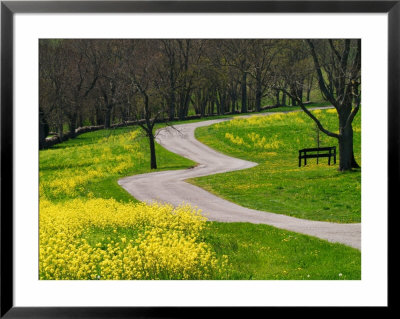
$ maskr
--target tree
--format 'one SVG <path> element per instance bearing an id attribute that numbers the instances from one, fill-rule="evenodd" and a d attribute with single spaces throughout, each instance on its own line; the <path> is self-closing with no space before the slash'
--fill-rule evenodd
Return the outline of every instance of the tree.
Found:
<path id="1" fill-rule="evenodd" d="M 177 66 L 177 44 L 175 40 L 166 39 L 161 41 L 163 53 L 162 63 L 158 71 L 161 80 L 165 81 L 165 98 L 169 106 L 169 119 L 170 121 L 174 120 L 176 109 L 176 95 L 178 71 Z"/>
<path id="2" fill-rule="evenodd" d="M 312 40 L 307 40 L 310 49 L 317 75 L 319 86 L 323 95 L 337 109 L 339 120 L 339 133 L 335 136 L 339 141 L 340 170 L 344 171 L 359 167 L 354 157 L 353 144 L 353 132 L 352 123 L 360 108 L 361 98 L 360 90 L 361 80 L 361 39 L 355 40 L 345 39 L 347 40 L 327 40 L 328 46 L 324 43 L 327 47 L 328 57 L 322 62 L 317 52 L 318 52 Z M 324 78 L 323 70 L 328 75 Z"/>
<path id="3" fill-rule="evenodd" d="M 352 122 L 360 107 L 361 65 L 361 40 L 259 40 L 231 39 L 193 40 L 189 39 L 141 40 L 81 40 L 43 40 L 39 41 L 40 57 L 40 92 L 41 124 L 47 122 L 51 128 L 57 130 L 62 141 L 63 125 L 68 122 L 70 129 L 69 137 L 75 137 L 75 128 L 88 120 L 93 124 L 104 124 L 107 129 L 116 117 L 123 122 L 134 117 L 149 138 L 152 168 L 156 168 L 154 124 L 166 115 L 171 121 L 177 114 L 180 119 L 186 118 L 191 103 L 201 116 L 217 113 L 236 112 L 241 99 L 241 112 L 246 112 L 250 108 L 260 111 L 262 97 L 269 95 L 275 97 L 277 105 L 285 104 L 286 96 L 291 99 L 293 105 L 299 105 L 313 120 L 322 132 L 339 140 L 340 170 L 345 171 L 359 166 L 354 159 Z M 323 97 L 336 108 L 339 120 L 339 132 L 330 132 L 304 105 L 303 98 L 309 99 L 313 85 L 318 85 Z M 41 131 L 41 142 L 45 131 Z"/>
<path id="4" fill-rule="evenodd" d="M 251 66 L 250 59 L 250 55 L 249 40 L 241 39 L 231 39 L 229 40 L 216 40 L 217 51 L 221 51 L 220 64 L 234 68 L 240 72 L 240 80 L 241 102 L 241 113 L 246 113 L 248 110 L 248 96 L 247 92 L 248 88 L 248 76 Z"/>
<path id="5" fill-rule="evenodd" d="M 64 111 L 69 122 L 70 137 L 75 137 L 75 131 L 80 110 L 83 106 L 85 100 L 94 88 L 99 77 L 100 66 L 96 56 L 96 49 L 91 40 L 64 40 L 65 45 L 63 54 L 68 57 L 68 71 L 65 78 L 66 88 L 64 92 L 66 96 Z"/>
<path id="6" fill-rule="evenodd" d="M 292 91 L 285 91 L 291 98 L 296 100 L 299 105 L 303 110 L 316 124 L 321 131 L 327 135 L 338 139 L 339 147 L 339 171 L 346 171 L 360 167 L 354 158 L 353 143 L 353 132 L 352 123 L 360 108 L 361 98 L 360 88 L 361 84 L 361 40 L 355 40 L 345 39 L 343 40 L 305 40 L 307 45 L 312 59 L 312 68 L 306 67 L 302 67 L 303 73 L 297 76 L 292 76 L 290 80 Z M 300 93 L 303 89 L 304 77 L 311 72 L 315 72 L 319 87 L 324 98 L 334 106 L 338 115 L 339 133 L 332 132 L 325 128 L 315 115 L 312 114 L 304 105 Z"/>
<path id="7" fill-rule="evenodd" d="M 97 84 L 98 95 L 101 96 L 104 108 L 105 117 L 104 118 L 104 127 L 107 129 L 111 127 L 111 113 L 116 106 L 122 102 L 124 87 L 122 78 L 125 67 L 125 60 L 121 50 L 121 46 L 122 42 L 119 40 L 94 40 L 96 59 L 101 66 L 99 69 Z"/>
<path id="8" fill-rule="evenodd" d="M 60 140 L 63 140 L 63 126 L 65 119 L 65 102 L 66 98 L 65 94 L 66 88 L 66 77 L 68 70 L 68 63 L 64 51 L 64 40 L 45 40 L 41 39 L 39 42 L 39 62 L 39 79 L 40 91 L 39 98 L 41 122 L 42 123 L 46 122 L 52 129 L 58 133 Z M 43 145 L 44 141 L 40 143 Z M 44 135 L 45 131 L 42 132 Z"/>
<path id="9" fill-rule="evenodd" d="M 49 127 L 45 119 L 44 114 L 44 113 L 39 106 L 39 149 L 43 149 L 45 144 L 45 139 L 47 136 L 49 132 Z"/>
<path id="10" fill-rule="evenodd" d="M 158 71 L 161 61 L 160 47 L 157 42 L 150 40 L 127 40 L 126 45 L 126 55 L 128 71 L 127 76 L 134 98 L 132 99 L 134 104 L 133 107 L 134 113 L 139 126 L 143 129 L 148 138 L 150 150 L 150 166 L 152 170 L 157 168 L 155 145 L 154 127 L 158 119 L 164 116 L 165 110 L 162 103 L 163 97 L 158 76 Z"/>
<path id="11" fill-rule="evenodd" d="M 248 72 L 255 82 L 255 109 L 258 113 L 261 109 L 261 101 L 268 87 L 268 83 L 271 79 L 271 64 L 274 59 L 276 54 L 276 50 L 274 40 L 248 40 L 250 49 L 249 53 L 250 67 Z"/>

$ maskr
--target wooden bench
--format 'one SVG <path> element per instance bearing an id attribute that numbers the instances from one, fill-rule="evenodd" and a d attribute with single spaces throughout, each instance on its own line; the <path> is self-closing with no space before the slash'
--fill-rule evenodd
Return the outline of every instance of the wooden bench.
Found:
<path id="1" fill-rule="evenodd" d="M 330 165 L 331 159 L 332 156 L 334 160 L 334 164 L 336 164 L 336 146 L 332 146 L 334 147 L 311 148 L 307 148 L 299 150 L 299 167 L 301 167 L 301 159 L 304 159 L 304 166 L 307 165 L 307 158 L 317 158 L 317 165 L 318 163 L 318 158 L 327 157 L 328 157 L 328 165 Z"/>

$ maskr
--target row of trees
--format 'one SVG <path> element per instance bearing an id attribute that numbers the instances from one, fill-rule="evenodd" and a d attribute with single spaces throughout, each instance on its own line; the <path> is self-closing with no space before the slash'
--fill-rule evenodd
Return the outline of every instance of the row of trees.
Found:
<path id="1" fill-rule="evenodd" d="M 116 122 L 137 121 L 148 137 L 151 153 L 151 168 L 157 168 L 154 146 L 154 124 L 160 120 L 186 119 L 191 109 L 201 116 L 239 112 L 260 111 L 266 97 L 276 105 L 284 105 L 288 103 L 302 107 L 313 119 L 324 133 L 339 139 L 340 153 L 351 152 L 349 165 L 344 158 L 340 168 L 346 170 L 356 166 L 351 145 L 344 141 L 352 140 L 351 123 L 360 106 L 360 63 L 361 43 L 355 40 L 256 40 L 232 39 L 220 40 L 166 39 L 152 40 L 101 39 L 95 40 L 40 40 L 40 111 L 42 122 L 48 123 L 50 129 L 62 137 L 67 123 L 69 136 L 74 137 L 76 127 L 87 125 L 103 125 L 106 129 Z M 338 134 L 326 130 L 322 125 L 304 106 L 315 86 L 319 87 L 324 98 L 338 109 L 340 130 Z"/>

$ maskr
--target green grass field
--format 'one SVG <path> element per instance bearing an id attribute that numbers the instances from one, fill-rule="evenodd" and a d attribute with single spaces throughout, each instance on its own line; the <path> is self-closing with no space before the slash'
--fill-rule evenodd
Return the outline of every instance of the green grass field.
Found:
<path id="1" fill-rule="evenodd" d="M 205 235 L 205 241 L 211 244 L 218 256 L 227 255 L 231 264 L 231 268 L 228 277 L 237 280 L 317 280 L 348 280 L 361 279 L 361 256 L 360 251 L 340 244 L 334 244 L 312 237 L 288 231 L 278 229 L 268 225 L 244 223 L 226 223 L 212 222 L 209 229 Z"/>
<path id="2" fill-rule="evenodd" d="M 124 205 L 123 210 L 137 202 L 116 183 L 121 177 L 150 172 L 148 142 L 135 127 L 112 129 L 83 134 L 74 139 L 60 144 L 51 149 L 39 151 L 40 165 L 39 169 L 41 202 L 47 201 L 48 211 L 69 229 L 70 222 L 59 215 L 66 209 L 74 216 L 73 227 L 79 227 L 76 223 L 76 217 L 71 210 L 74 206 L 74 200 L 78 200 L 77 207 L 85 207 L 86 200 L 92 206 L 86 210 L 97 218 L 93 226 L 86 226 L 81 236 L 87 245 L 80 244 L 79 237 L 76 245 L 77 249 L 84 249 L 83 257 L 101 241 L 101 247 L 114 247 L 118 244 L 137 240 L 138 232 L 122 224 L 98 227 L 96 223 L 102 225 L 104 219 L 113 217 L 112 213 L 103 214 L 103 210 L 108 210 L 111 204 L 100 200 L 114 199 Z M 361 251 L 339 244 L 334 244 L 315 238 L 277 229 L 266 225 L 256 225 L 244 223 L 225 223 L 207 222 L 207 227 L 201 232 L 201 240 L 213 250 L 219 259 L 228 256 L 229 266 L 224 274 L 216 273 L 210 279 L 361 279 Z M 159 170 L 188 168 L 196 164 L 164 149 L 157 144 L 157 158 Z M 68 259 L 62 260 L 65 250 L 56 245 L 54 249 L 55 260 L 41 264 L 41 270 L 45 272 L 46 268 L 63 262 L 68 263 Z M 85 263 L 85 259 L 80 259 L 80 254 L 74 254 L 74 263 Z M 160 242 L 158 237 L 150 237 L 149 242 Z M 172 278 L 162 274 L 153 278 Z M 168 251 L 169 243 L 165 242 L 162 247 Z M 248 179 L 252 179 L 253 173 L 248 169 Z M 53 240 L 47 235 L 52 233 L 46 232 L 46 240 Z M 48 278 L 51 274 L 43 274 L 43 278 Z M 47 223 L 41 222 L 41 234 L 43 226 Z M 51 218 L 48 225 L 54 224 Z M 58 275 L 62 276 L 64 269 Z"/>
<path id="3" fill-rule="evenodd" d="M 57 145 L 50 149 L 40 151 L 40 161 L 39 166 L 41 190 L 46 197 L 54 201 L 61 201 L 78 197 L 113 198 L 127 202 L 135 199 L 117 184 L 117 179 L 127 176 L 149 172 L 150 162 L 147 139 L 137 127 L 125 127 L 108 130 L 101 130 L 84 134 Z M 193 166 L 195 163 L 168 151 L 156 143 L 156 151 L 159 170 L 181 169 Z"/>
<path id="4" fill-rule="evenodd" d="M 263 117 L 255 116 L 248 119 L 239 119 L 210 126 L 198 128 L 195 132 L 197 138 L 207 145 L 226 154 L 259 163 L 256 167 L 246 170 L 197 178 L 189 181 L 226 199 L 250 208 L 288 215 L 306 219 L 344 223 L 361 222 L 361 170 L 341 174 L 337 169 L 338 164 L 327 166 L 327 158 L 319 159 L 318 166 L 315 159 L 309 160 L 307 166 L 298 167 L 298 150 L 303 148 L 316 147 L 316 135 L 315 126 L 310 118 L 302 112 L 294 112 L 286 114 L 278 114 Z M 333 131 L 337 131 L 337 116 L 334 109 L 314 111 L 326 127 Z M 361 164 L 361 131 L 360 114 L 358 114 L 353 124 L 354 134 L 354 147 L 356 160 Z M 338 146 L 337 140 L 320 133 L 321 146 Z"/>

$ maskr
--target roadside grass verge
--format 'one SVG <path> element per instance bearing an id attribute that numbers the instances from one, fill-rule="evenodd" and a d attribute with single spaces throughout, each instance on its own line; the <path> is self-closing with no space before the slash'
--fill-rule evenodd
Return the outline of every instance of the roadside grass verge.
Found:
<path id="1" fill-rule="evenodd" d="M 229 275 L 230 279 L 241 280 L 356 280 L 361 279 L 361 255 L 360 251 L 344 245 L 329 242 L 313 237 L 279 229 L 268 225 L 244 223 L 228 223 L 212 222 L 205 236 L 205 241 L 212 245 L 218 256 L 223 254 L 228 256 L 230 265 Z"/>
<path id="2" fill-rule="evenodd" d="M 221 152 L 231 156 L 259 163 L 259 165 L 250 169 L 196 178 L 188 181 L 224 198 L 231 201 L 250 208 L 288 215 L 306 219 L 344 223 L 361 222 L 361 170 L 344 173 L 337 171 L 338 164 L 329 166 L 326 158 L 320 158 L 318 166 L 315 159 L 309 159 L 306 167 L 298 167 L 298 150 L 303 148 L 316 147 L 316 134 L 314 122 L 303 112 L 294 112 L 285 114 L 279 113 L 263 117 L 255 116 L 245 119 L 236 118 L 234 120 L 196 129 L 195 136 L 203 143 Z M 337 116 L 334 109 L 313 111 L 326 127 L 333 131 L 337 131 Z M 356 160 L 361 164 L 361 132 L 360 113 L 353 122 L 354 136 L 354 148 Z M 337 140 L 320 133 L 320 146 L 336 146 L 338 151 Z"/>

